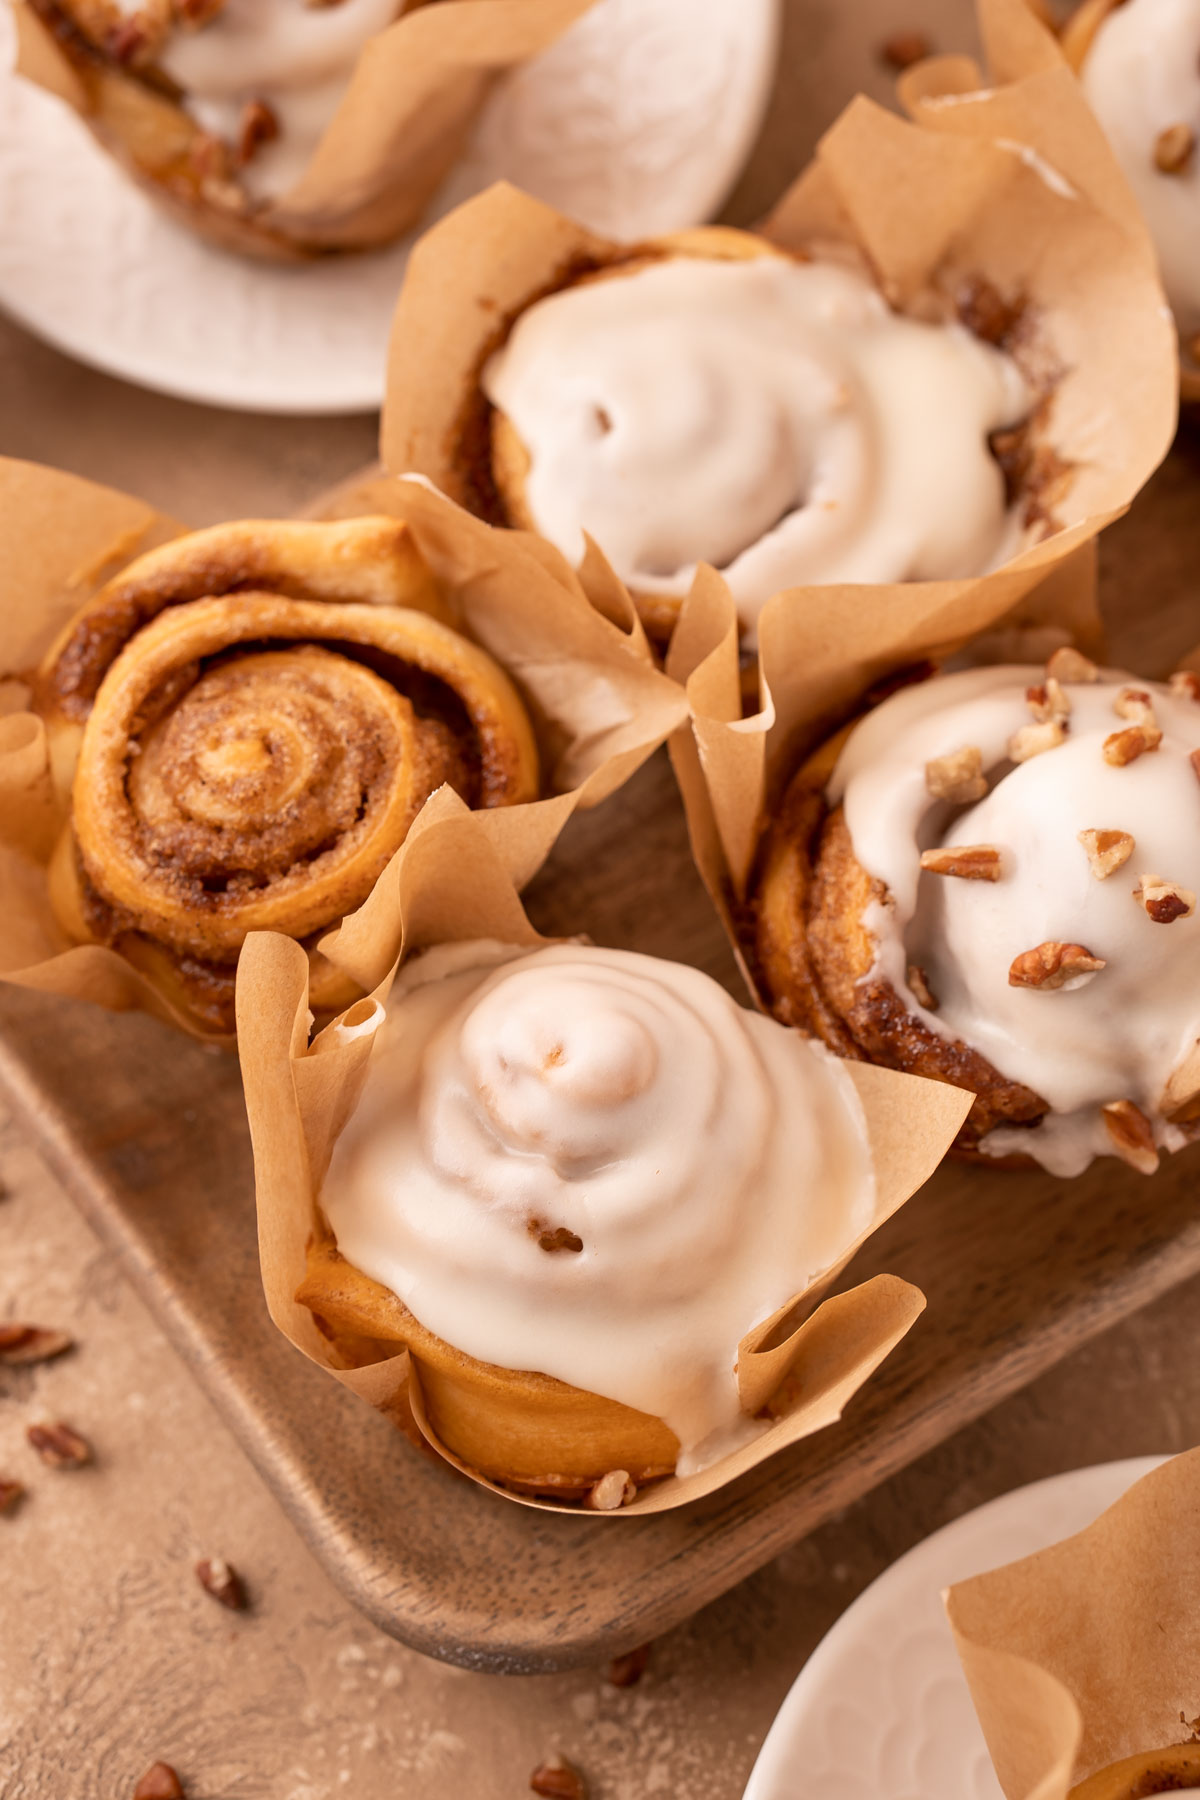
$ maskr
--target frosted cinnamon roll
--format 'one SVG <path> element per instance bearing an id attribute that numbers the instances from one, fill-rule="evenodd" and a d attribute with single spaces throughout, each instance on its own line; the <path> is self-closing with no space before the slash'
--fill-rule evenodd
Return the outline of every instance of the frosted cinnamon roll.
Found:
<path id="1" fill-rule="evenodd" d="M 431 791 L 449 781 L 472 807 L 503 806 L 536 797 L 539 765 L 531 728 L 515 689 L 490 656 L 433 616 L 441 602 L 406 526 L 381 517 L 336 524 L 243 523 L 190 534 L 135 561 L 96 595 L 67 626 L 35 677 L 34 705 L 45 720 L 52 777 L 68 819 L 50 868 L 50 899 L 59 923 L 72 941 L 107 943 L 153 979 L 189 1026 L 203 1032 L 233 1032 L 234 968 L 247 931 L 274 929 L 311 945 L 314 1008 L 332 1010 L 355 997 L 315 950 L 315 939 L 364 900 Z"/>
<path id="2" fill-rule="evenodd" d="M 346 240 L 331 219 L 329 237 L 313 222 L 309 237 L 294 235 L 270 211 L 304 175 L 343 98 L 361 54 L 370 40 L 415 6 L 409 0 L 344 0 L 314 6 L 302 0 L 28 0 L 33 12 L 51 31 L 87 92 L 86 120 L 99 139 L 187 221 L 232 248 L 269 256 L 286 256 L 379 242 L 403 227 L 401 221 Z"/>
<path id="3" fill-rule="evenodd" d="M 989 440 L 1027 418 L 1034 399 L 1013 358 L 956 320 L 928 323 L 894 312 L 865 275 L 850 267 L 792 258 L 749 236 L 705 233 L 708 248 L 665 250 L 583 276 L 527 307 L 482 371 L 482 389 L 492 407 L 491 477 L 509 522 L 540 532 L 577 565 L 591 536 L 635 596 L 652 631 L 667 633 L 702 562 L 723 572 L 749 635 L 768 597 L 798 585 L 917 581 L 981 574 L 1016 552 L 1023 520 Z"/>
<path id="4" fill-rule="evenodd" d="M 363 1098 L 338 1143 L 320 1200 L 328 1232 L 310 1250 L 308 1277 L 297 1295 L 335 1341 L 405 1344 L 413 1357 L 426 1413 L 438 1440 L 471 1469 L 520 1491 L 580 1496 L 620 1474 L 603 1505 L 619 1505 L 643 1481 L 700 1470 L 768 1426 L 741 1413 L 735 1369 L 741 1338 L 841 1261 L 873 1222 L 876 1188 L 864 1114 L 849 1074 L 821 1048 L 740 1007 L 700 971 L 631 953 L 568 945 L 529 951 L 482 942 L 430 951 L 404 971 L 370 1061 Z"/>
<path id="5" fill-rule="evenodd" d="M 1192 1742 L 1129 1757 L 1102 1769 L 1071 1790 L 1070 1800 L 1149 1800 L 1153 1796 L 1200 1788 L 1200 1744 Z"/>
<path id="6" fill-rule="evenodd" d="M 894 694 L 798 772 L 766 837 L 750 909 L 759 976 L 776 1016 L 817 1034 L 840 1053 L 950 1081 L 978 1095 L 958 1145 L 987 1157 L 1033 1159 L 1058 1176 L 1078 1175 L 1096 1155 L 1116 1155 L 1147 1174 L 1190 1138 L 1200 1106 L 1200 678 L 1184 672 L 1162 685 L 1098 670 L 1075 651 L 1061 650 L 1046 667 L 989 667 L 942 675 Z"/>
<path id="7" fill-rule="evenodd" d="M 1196 151 L 1200 125 L 1200 0 L 1086 0 L 1065 30 L 1063 47 L 1079 72 L 1084 92 L 1107 136 L 1154 238 L 1165 289 L 1186 344 L 1200 334 L 1200 179 Z"/>

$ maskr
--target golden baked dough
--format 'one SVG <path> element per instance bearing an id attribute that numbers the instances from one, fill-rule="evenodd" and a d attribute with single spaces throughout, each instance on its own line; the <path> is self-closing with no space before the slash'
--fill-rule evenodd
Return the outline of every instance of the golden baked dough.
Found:
<path id="1" fill-rule="evenodd" d="M 1193 1742 L 1129 1757 L 1100 1770 L 1072 1790 L 1070 1800 L 1148 1800 L 1152 1797 L 1180 1791 L 1200 1789 L 1200 1743 Z"/>
<path id="2" fill-rule="evenodd" d="M 679 1440 L 661 1420 L 539 1373 L 508 1370 L 470 1358 L 424 1328 L 395 1294 L 348 1263 L 329 1239 L 323 1239 L 309 1246 L 307 1275 L 296 1294 L 350 1365 L 375 1359 L 382 1347 L 402 1345 L 410 1352 L 429 1423 L 440 1442 L 462 1462 L 493 1481 L 521 1492 L 563 1499 L 583 1497 L 608 1473 L 623 1469 L 637 1485 L 674 1473 Z"/>
<path id="3" fill-rule="evenodd" d="M 52 774 L 69 817 L 50 868 L 50 897 L 59 924 L 75 942 L 107 942 L 150 977 L 198 1030 L 233 1031 L 233 972 L 241 945 L 250 930 L 272 929 L 309 942 L 362 903 L 433 789 L 449 781 L 471 806 L 490 807 L 533 799 L 538 792 L 538 751 L 517 692 L 490 656 L 433 615 L 442 604 L 405 525 L 381 518 L 327 524 L 247 522 L 188 535 L 138 560 L 98 593 L 66 627 L 37 674 L 34 703 L 45 721 Z M 315 1005 L 320 1012 L 348 1004 L 355 993 L 312 948 Z"/>

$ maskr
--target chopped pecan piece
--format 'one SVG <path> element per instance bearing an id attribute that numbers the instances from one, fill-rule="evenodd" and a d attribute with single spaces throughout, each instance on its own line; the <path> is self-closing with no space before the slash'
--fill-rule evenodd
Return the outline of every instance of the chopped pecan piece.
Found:
<path id="1" fill-rule="evenodd" d="M 1191 161 L 1195 147 L 1195 135 L 1191 127 L 1184 123 L 1178 123 L 1167 127 L 1157 135 L 1154 147 L 1154 164 L 1159 171 L 1166 174 L 1175 174 L 1183 172 Z"/>
<path id="2" fill-rule="evenodd" d="M 645 1672 L 650 1658 L 651 1646 L 647 1642 L 612 1660 L 606 1677 L 610 1685 L 619 1688 L 626 1688 L 637 1684 Z"/>
<path id="3" fill-rule="evenodd" d="M 17 1480 L 0 1476 L 0 1514 L 8 1513 L 14 1510 L 24 1495 L 25 1489 L 22 1483 Z"/>
<path id="4" fill-rule="evenodd" d="M 1125 1099 L 1105 1105 L 1102 1109 L 1105 1125 L 1116 1154 L 1142 1174 L 1152 1174 L 1158 1169 L 1159 1157 L 1150 1123 L 1143 1112 L 1132 1101 Z"/>
<path id="5" fill-rule="evenodd" d="M 921 1006 L 931 1012 L 938 1010 L 939 1003 L 928 983 L 926 972 L 920 965 L 911 962 L 907 969 L 907 985 Z"/>
<path id="6" fill-rule="evenodd" d="M 987 793 L 987 783 L 982 771 L 982 753 L 977 747 L 968 746 L 928 762 L 925 766 L 926 788 L 934 798 L 965 804 L 982 798 Z"/>
<path id="7" fill-rule="evenodd" d="M 1147 690 L 1126 685 L 1120 689 L 1113 703 L 1115 712 L 1118 716 L 1147 728 L 1158 729 L 1151 695 Z"/>
<path id="8" fill-rule="evenodd" d="M 538 1233 L 537 1240 L 539 1247 L 544 1251 L 552 1253 L 562 1251 L 577 1253 L 583 1250 L 583 1242 L 579 1236 L 565 1227 L 558 1227 L 552 1230 L 543 1230 Z"/>
<path id="9" fill-rule="evenodd" d="M 1041 723 L 1057 719 L 1065 720 L 1072 710 L 1071 702 L 1059 680 L 1051 676 L 1043 683 L 1026 689 L 1026 699 L 1035 720 Z"/>
<path id="10" fill-rule="evenodd" d="M 628 1472 L 623 1470 L 615 1470 L 607 1473 L 596 1482 L 585 1498 L 583 1504 L 589 1510 L 614 1511 L 628 1504 L 636 1497 L 637 1489 Z"/>
<path id="11" fill-rule="evenodd" d="M 1173 1123 L 1190 1124 L 1200 1118 L 1200 1039 L 1197 1039 L 1179 1064 L 1171 1073 L 1159 1102 L 1159 1111 Z"/>
<path id="12" fill-rule="evenodd" d="M 922 870 L 940 875 L 993 882 L 1000 880 L 1003 872 L 1001 853 L 997 847 L 985 844 L 979 845 L 951 846 L 927 850 L 921 853 L 920 864 Z"/>
<path id="13" fill-rule="evenodd" d="M 265 101 L 258 99 L 248 102 L 244 107 L 241 116 L 237 150 L 237 161 L 243 166 L 251 160 L 260 147 L 279 138 L 280 126 L 277 115 Z"/>
<path id="14" fill-rule="evenodd" d="M 1112 829 L 1088 829 L 1078 833 L 1078 840 L 1084 847 L 1093 875 L 1099 880 L 1104 880 L 1127 862 L 1135 847 L 1135 840 L 1128 832 Z"/>
<path id="15" fill-rule="evenodd" d="M 244 1584 L 238 1572 L 223 1558 L 199 1560 L 194 1567 L 197 1579 L 206 1592 L 229 1610 L 245 1611 L 248 1603 Z"/>
<path id="16" fill-rule="evenodd" d="M 1156 726 L 1133 725 L 1109 735 L 1104 741 L 1102 751 L 1105 761 L 1113 766 L 1127 766 L 1145 753 L 1157 750 L 1161 741 L 1161 733 Z"/>
<path id="17" fill-rule="evenodd" d="M 185 1791 L 174 1768 L 162 1761 L 156 1761 L 139 1780 L 133 1791 L 132 1800 L 185 1800 Z"/>
<path id="18" fill-rule="evenodd" d="M 1180 918 L 1191 916 L 1195 909 L 1196 897 L 1194 893 L 1174 883 L 1163 881 L 1158 875 L 1143 873 L 1132 894 L 1154 922 L 1170 923 Z"/>
<path id="19" fill-rule="evenodd" d="M 1065 743 L 1068 727 L 1062 718 L 1052 717 L 1040 723 L 1023 726 L 1009 738 L 1008 753 L 1012 761 L 1021 763 Z"/>
<path id="20" fill-rule="evenodd" d="M 1053 651 L 1046 664 L 1046 679 L 1054 679 L 1061 683 L 1095 683 L 1099 678 L 1099 670 L 1096 664 L 1072 646 L 1063 646 Z"/>
<path id="21" fill-rule="evenodd" d="M 908 31 L 895 33 L 881 44 L 879 54 L 885 65 L 897 72 L 902 72 L 928 57 L 933 52 L 929 38 L 919 31 Z"/>
<path id="22" fill-rule="evenodd" d="M 0 1324 L 0 1364 L 11 1366 L 25 1365 L 49 1360 L 72 1348 L 73 1340 L 68 1333 L 31 1325 L 17 1324 Z"/>
<path id="23" fill-rule="evenodd" d="M 531 1775 L 529 1784 L 532 1791 L 547 1800 L 587 1800 L 587 1789 L 581 1773 L 559 1756 L 554 1756 L 539 1766 Z"/>
<path id="24" fill-rule="evenodd" d="M 92 1460 L 91 1448 L 87 1441 L 70 1426 L 60 1421 L 35 1424 L 26 1428 L 27 1439 L 48 1466 L 59 1469 L 70 1469 L 83 1466 Z"/>
<path id="25" fill-rule="evenodd" d="M 1010 986 L 1055 990 L 1083 981 L 1105 967 L 1106 963 L 1081 944 L 1047 941 L 1019 955 L 1010 964 L 1009 981 Z"/>
<path id="26" fill-rule="evenodd" d="M 1175 697 L 1195 702 L 1200 700 L 1200 675 L 1195 671 L 1187 669 L 1180 669 L 1171 674 L 1168 681 L 1169 692 Z"/>

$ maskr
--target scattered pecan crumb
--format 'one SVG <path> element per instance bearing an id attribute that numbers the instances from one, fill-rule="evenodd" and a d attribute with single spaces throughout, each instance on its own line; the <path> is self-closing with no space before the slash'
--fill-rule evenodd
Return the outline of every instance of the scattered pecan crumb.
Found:
<path id="1" fill-rule="evenodd" d="M 1200 674 L 1187 668 L 1173 672 L 1169 677 L 1168 686 L 1170 693 L 1177 698 L 1193 701 L 1200 701 Z"/>
<path id="2" fill-rule="evenodd" d="M 17 1480 L 0 1476 L 0 1515 L 13 1511 L 25 1494 L 25 1489 L 23 1484 Z"/>
<path id="3" fill-rule="evenodd" d="M 552 1230 L 543 1230 L 538 1234 L 537 1241 L 540 1248 L 544 1251 L 552 1253 L 562 1251 L 577 1253 L 582 1251 L 583 1243 L 581 1237 L 564 1227 L 558 1227 Z"/>
<path id="4" fill-rule="evenodd" d="M 625 1654 L 613 1659 L 607 1673 L 607 1679 L 610 1685 L 619 1688 L 627 1688 L 637 1684 L 641 1679 L 649 1663 L 651 1647 L 649 1643 L 638 1646 Z"/>
<path id="5" fill-rule="evenodd" d="M 932 760 L 925 765 L 926 787 L 932 797 L 960 803 L 968 803 L 982 798 L 987 793 L 987 783 L 982 771 L 982 753 L 977 747 L 969 746 Z"/>
<path id="6" fill-rule="evenodd" d="M 1164 881 L 1157 875 L 1145 873 L 1140 876 L 1138 884 L 1132 892 L 1135 899 L 1154 922 L 1167 923 L 1190 916 L 1195 911 L 1196 897 L 1194 893 L 1174 883 Z"/>
<path id="7" fill-rule="evenodd" d="M 921 870 L 939 875 L 993 882 L 1000 880 L 1003 872 L 1001 852 L 993 844 L 950 846 L 923 851 L 920 860 Z"/>
<path id="8" fill-rule="evenodd" d="M 911 962 L 907 969 L 907 985 L 922 1007 L 934 1013 L 938 1010 L 939 1003 L 929 984 L 926 972 L 920 965 Z"/>
<path id="9" fill-rule="evenodd" d="M 897 72 L 902 72 L 928 57 L 932 52 L 932 44 L 927 36 L 917 31 L 895 33 L 880 45 L 879 54 L 885 65 Z"/>
<path id="10" fill-rule="evenodd" d="M 49 1467 L 60 1469 L 69 1469 L 84 1466 L 92 1460 L 92 1451 L 87 1441 L 69 1425 L 60 1421 L 30 1425 L 26 1431 L 27 1440 Z"/>
<path id="11" fill-rule="evenodd" d="M 1061 989 L 1068 983 L 1093 974 L 1107 966 L 1105 960 L 1096 957 L 1084 945 L 1047 941 L 1019 955 L 1010 964 L 1009 981 L 1010 986 L 1054 990 Z"/>
<path id="12" fill-rule="evenodd" d="M 1103 749 L 1104 760 L 1112 766 L 1127 766 L 1145 753 L 1157 750 L 1162 734 L 1154 728 L 1138 725 L 1111 734 L 1104 740 Z"/>
<path id="13" fill-rule="evenodd" d="M 587 1787 L 580 1772 L 558 1755 L 548 1759 L 532 1772 L 529 1785 L 532 1791 L 548 1800 L 587 1800 Z"/>
<path id="14" fill-rule="evenodd" d="M 37 1326 L 21 1324 L 0 1324 L 0 1365 L 17 1366 L 49 1360 L 72 1348 L 73 1340 L 67 1333 Z"/>
<path id="15" fill-rule="evenodd" d="M 1027 688 L 1025 697 L 1035 720 L 1040 723 L 1066 719 L 1072 710 L 1071 702 L 1057 677 L 1048 676 L 1044 684 Z"/>
<path id="16" fill-rule="evenodd" d="M 1127 685 L 1120 689 L 1113 703 L 1113 709 L 1117 716 L 1140 725 L 1153 732 L 1158 728 L 1152 697 L 1147 690 Z"/>
<path id="17" fill-rule="evenodd" d="M 1062 683 L 1094 683 L 1098 681 L 1100 672 L 1096 664 L 1072 646 L 1062 646 L 1054 651 L 1046 663 L 1046 679 L 1054 679 Z"/>
<path id="18" fill-rule="evenodd" d="M 1195 146 L 1195 135 L 1191 127 L 1183 123 L 1176 123 L 1158 133 L 1154 147 L 1154 164 L 1159 171 L 1166 174 L 1175 174 L 1183 172 L 1191 161 Z"/>
<path id="19" fill-rule="evenodd" d="M 1020 727 L 1010 738 L 1008 744 L 1008 754 L 1013 762 L 1021 763 L 1062 745 L 1066 740 L 1068 728 L 1063 719 L 1054 717 L 1041 722 Z"/>
<path id="20" fill-rule="evenodd" d="M 1105 1105 L 1102 1109 L 1105 1124 L 1116 1154 L 1141 1173 L 1153 1174 L 1159 1166 L 1159 1156 L 1154 1141 L 1151 1125 L 1145 1114 L 1130 1100 L 1122 1100 Z"/>
<path id="21" fill-rule="evenodd" d="M 244 1583 L 238 1573 L 223 1557 L 199 1560 L 195 1565 L 195 1575 L 201 1586 L 215 1599 L 230 1610 L 243 1611 L 248 1605 Z"/>
<path id="22" fill-rule="evenodd" d="M 237 150 L 237 158 L 240 165 L 248 163 L 262 146 L 277 139 L 280 134 L 280 125 L 277 115 L 265 101 L 258 99 L 246 103 L 241 114 Z"/>
<path id="23" fill-rule="evenodd" d="M 636 1497 L 637 1487 L 626 1470 L 615 1470 L 607 1473 L 595 1483 L 584 1499 L 583 1504 L 588 1510 L 615 1511 L 628 1504 Z"/>
<path id="24" fill-rule="evenodd" d="M 175 1769 L 163 1761 L 156 1761 L 142 1776 L 133 1790 L 132 1800 L 185 1800 L 185 1792 Z"/>
<path id="25" fill-rule="evenodd" d="M 1104 880 L 1127 862 L 1135 847 L 1135 840 L 1129 833 L 1114 829 L 1088 829 L 1078 833 L 1078 840 L 1084 847 L 1093 875 L 1099 880 Z"/>

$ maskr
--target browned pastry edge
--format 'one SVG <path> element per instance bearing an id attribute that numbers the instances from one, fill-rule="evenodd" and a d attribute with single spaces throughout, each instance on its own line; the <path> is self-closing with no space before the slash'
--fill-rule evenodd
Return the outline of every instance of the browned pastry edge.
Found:
<path id="1" fill-rule="evenodd" d="M 538 1372 L 507 1370 L 470 1357 L 427 1330 L 396 1295 L 343 1258 L 331 1237 L 317 1237 L 309 1243 L 307 1272 L 294 1297 L 309 1310 L 344 1367 L 366 1366 L 404 1347 L 409 1351 L 430 1426 L 438 1439 L 461 1462 L 493 1482 L 523 1494 L 564 1500 L 583 1499 L 603 1476 L 620 1467 L 639 1487 L 673 1473 L 679 1442 L 662 1421 Z"/>
<path id="2" fill-rule="evenodd" d="M 1072 1789 L 1069 1800 L 1150 1800 L 1154 1796 L 1200 1788 L 1200 1742 L 1191 1742 L 1139 1754 L 1121 1760 L 1099 1771 Z"/>
<path id="3" fill-rule="evenodd" d="M 1049 1105 L 1030 1089 L 1001 1075 L 986 1057 L 961 1040 L 942 1037 L 911 1012 L 888 980 L 867 978 L 876 959 L 876 942 L 861 920 L 868 903 L 886 901 L 885 888 L 865 872 L 855 857 L 841 806 L 829 809 L 824 791 L 844 739 L 844 733 L 823 745 L 796 773 L 764 835 L 749 895 L 737 922 L 759 988 L 775 1017 L 821 1040 L 837 1054 L 948 1083 L 977 1095 L 953 1146 L 956 1153 L 978 1157 L 989 1166 L 1022 1166 L 1031 1159 L 986 1157 L 977 1149 L 981 1138 L 998 1125 L 1035 1126 L 1046 1113 Z"/>

